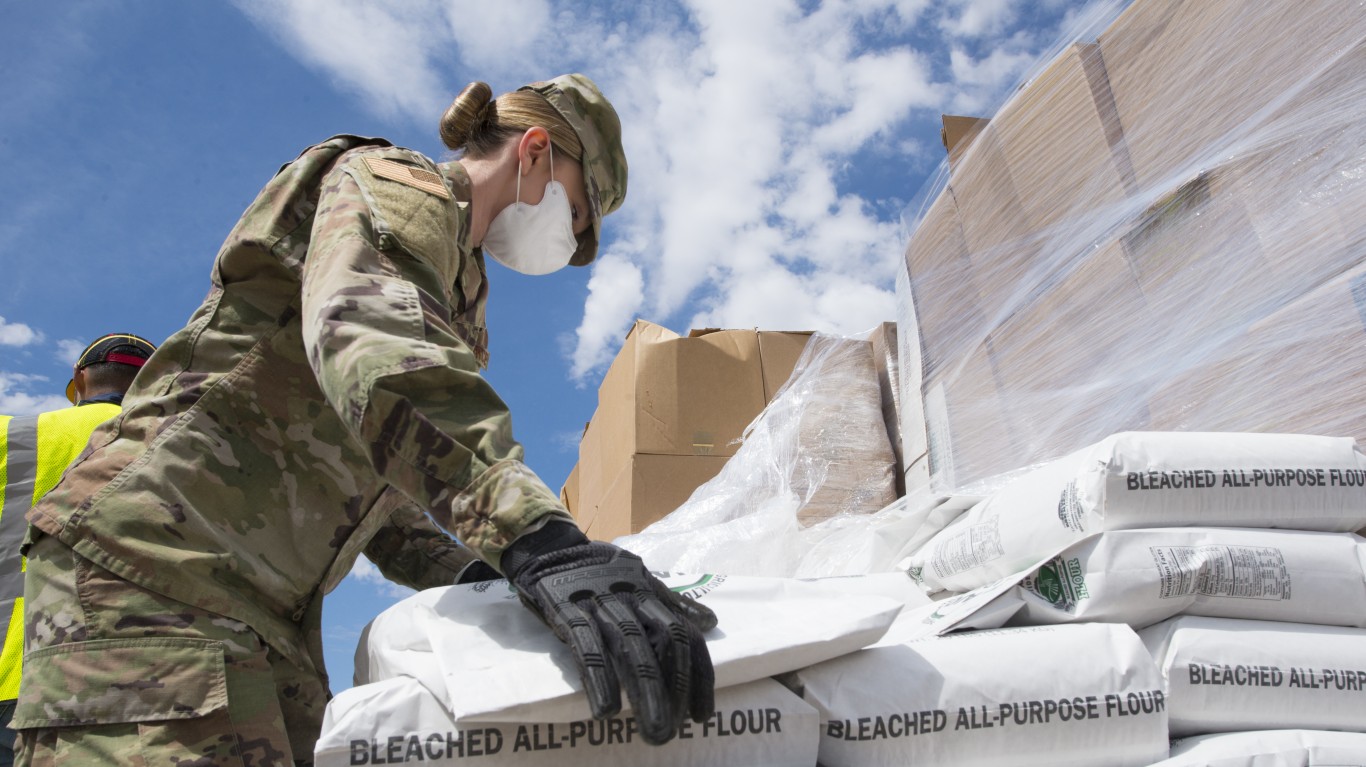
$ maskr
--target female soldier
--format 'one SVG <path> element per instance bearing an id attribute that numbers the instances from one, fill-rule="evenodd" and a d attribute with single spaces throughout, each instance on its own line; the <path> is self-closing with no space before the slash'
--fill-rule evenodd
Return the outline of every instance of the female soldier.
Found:
<path id="1" fill-rule="evenodd" d="M 711 664 L 700 634 L 716 624 L 706 609 L 670 594 L 630 553 L 584 538 L 551 491 L 523 464 L 505 406 L 478 372 L 488 362 L 483 251 L 514 269 L 537 274 L 595 259 L 603 216 L 622 204 L 627 175 L 617 114 L 589 78 L 569 74 L 492 99 L 488 85 L 475 82 L 459 95 L 441 122 L 442 141 L 463 155 L 441 164 L 382 140 L 340 135 L 310 148 L 275 175 L 234 228 L 214 263 L 211 291 L 199 309 L 149 360 L 125 398 L 123 414 L 95 433 L 86 455 L 31 514 L 24 675 L 13 726 L 20 731 L 21 762 L 271 764 L 310 760 L 327 694 L 319 636 L 322 598 L 365 552 L 394 579 L 417 586 L 451 583 L 464 560 L 439 539 L 423 511 L 515 583 L 523 601 L 572 647 L 596 717 L 616 712 L 624 685 L 646 740 L 665 743 L 685 716 L 702 719 L 712 708 Z"/>

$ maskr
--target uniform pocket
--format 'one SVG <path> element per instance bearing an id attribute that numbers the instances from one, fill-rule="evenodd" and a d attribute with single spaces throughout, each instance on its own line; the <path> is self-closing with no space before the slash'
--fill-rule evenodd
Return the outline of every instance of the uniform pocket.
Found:
<path id="1" fill-rule="evenodd" d="M 179 637 L 150 638 L 101 640 L 57 645 L 38 650 L 24 657 L 24 680 L 11 727 L 21 729 L 196 719 L 228 708 L 224 647 L 220 641 Z"/>

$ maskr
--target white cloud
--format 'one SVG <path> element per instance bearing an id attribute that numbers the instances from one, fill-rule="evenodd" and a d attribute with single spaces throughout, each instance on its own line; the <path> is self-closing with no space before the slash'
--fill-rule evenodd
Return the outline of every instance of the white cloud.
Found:
<path id="1" fill-rule="evenodd" d="M 459 50 L 460 60 L 476 71 L 482 72 L 484 67 L 494 65 L 501 69 L 500 63 L 535 57 L 539 54 L 537 43 L 552 20 L 550 4 L 545 0 L 445 0 L 445 11 L 451 34 Z M 520 68 L 523 64 L 517 63 L 513 68 Z M 488 73 L 479 77 L 490 77 Z"/>
<path id="2" fill-rule="evenodd" d="M 1016 15 L 1014 6 L 1018 4 L 1020 0 L 949 0 L 947 11 L 941 19 L 940 28 L 954 37 L 981 37 L 999 33 L 1014 21 Z"/>
<path id="3" fill-rule="evenodd" d="M 19 416 L 32 415 L 71 406 L 62 393 L 48 393 L 34 394 L 27 391 L 37 384 L 49 384 L 47 377 L 0 371 L 0 414 Z"/>
<path id="4" fill-rule="evenodd" d="M 362 96 L 374 111 L 384 116 L 404 116 L 430 123 L 454 94 L 448 94 L 434 60 L 451 46 L 444 30 L 431 19 L 440 18 L 440 7 L 428 0 L 234 0 L 237 6 L 262 27 L 277 36 L 286 50 L 336 79 L 341 86 Z"/>
<path id="5" fill-rule="evenodd" d="M 348 576 L 354 578 L 359 581 L 377 587 L 380 592 L 387 596 L 399 598 L 406 597 L 416 593 L 413 589 L 401 585 L 388 580 L 372 562 L 364 556 L 360 556 L 356 560 Z"/>
<path id="6" fill-rule="evenodd" d="M 953 114 L 987 115 L 1008 85 L 1018 81 L 1023 73 L 1037 60 L 1037 53 L 1015 41 L 1016 45 L 995 47 L 984 57 L 975 59 L 965 47 L 955 46 L 950 51 L 950 68 L 955 88 L 947 106 Z"/>
<path id="7" fill-rule="evenodd" d="M 67 364 L 74 366 L 87 344 L 77 339 L 62 339 L 57 342 L 57 358 Z"/>
<path id="8" fill-rule="evenodd" d="M 42 341 L 42 335 L 24 323 L 15 323 L 6 321 L 4 317 L 0 317 L 0 345 L 21 347 Z"/>
<path id="9" fill-rule="evenodd" d="M 578 343 L 573 352 L 572 371 L 575 377 L 581 377 L 588 371 L 610 360 L 611 353 L 621 341 L 622 329 L 631 322 L 640 309 L 643 289 L 643 279 L 640 269 L 632 262 L 614 254 L 608 254 L 599 257 L 588 284 L 589 296 L 585 309 L 584 318 L 576 332 Z"/>

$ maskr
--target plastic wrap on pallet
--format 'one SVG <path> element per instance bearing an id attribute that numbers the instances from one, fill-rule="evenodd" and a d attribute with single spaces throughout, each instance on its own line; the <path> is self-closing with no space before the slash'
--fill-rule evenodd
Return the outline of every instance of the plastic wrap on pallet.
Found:
<path id="1" fill-rule="evenodd" d="M 980 130 L 965 139 L 908 213 L 915 227 L 906 252 L 900 332 L 919 331 L 925 423 L 902 425 L 925 433 L 933 491 L 989 492 L 1015 469 L 1048 461 L 1117 432 L 1136 430 L 1290 432 L 1366 438 L 1366 241 L 1366 15 L 1356 3 L 1288 0 L 1139 0 L 1093 4 L 1095 19 L 1037 66 Z"/>
<path id="2" fill-rule="evenodd" d="M 742 445 L 714 479 L 698 488 L 680 508 L 636 534 L 619 538 L 614 542 L 641 555 L 654 568 L 678 571 L 805 577 L 889 571 L 909 540 L 924 541 L 915 534 L 938 502 L 922 498 L 913 504 L 895 503 L 895 460 L 883 420 L 881 393 L 868 340 L 815 334 L 807 344 L 790 379 L 746 431 Z"/>

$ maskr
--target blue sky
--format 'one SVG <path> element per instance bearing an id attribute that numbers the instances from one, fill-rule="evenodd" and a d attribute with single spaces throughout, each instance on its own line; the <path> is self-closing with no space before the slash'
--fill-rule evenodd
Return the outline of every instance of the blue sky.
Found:
<path id="1" fill-rule="evenodd" d="M 604 248 L 596 265 L 532 279 L 491 264 L 492 382 L 508 402 L 532 467 L 557 488 L 576 461 L 577 437 L 596 406 L 596 386 L 632 319 L 640 316 L 685 333 L 689 327 L 753 327 L 853 333 L 893 318 L 895 269 L 907 235 L 902 221 L 940 168 L 939 117 L 944 113 L 985 115 L 1064 34 L 1114 13 L 1123 0 L 725 0 L 574 2 L 563 0 L 240 0 L 236 2 L 55 2 L 0 5 L 0 149 L 6 165 L 0 184 L 0 413 L 22 414 L 60 407 L 71 363 L 85 343 L 104 332 L 130 331 L 159 342 L 181 326 L 203 297 L 213 256 L 238 216 L 276 169 L 308 145 L 338 132 L 378 135 L 444 160 L 436 120 L 457 91 L 471 80 L 486 80 L 498 93 L 566 71 L 584 71 L 597 81 L 621 113 L 632 178 L 625 207 L 607 220 Z M 334 690 L 349 686 L 354 643 L 366 621 L 404 594 L 362 563 L 328 600 L 325 631 Z"/>

